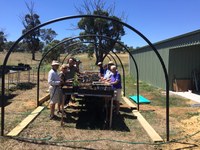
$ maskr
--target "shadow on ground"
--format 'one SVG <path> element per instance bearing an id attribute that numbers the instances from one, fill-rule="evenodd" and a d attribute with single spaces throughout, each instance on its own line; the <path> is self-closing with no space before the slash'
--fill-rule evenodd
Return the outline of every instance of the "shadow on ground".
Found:
<path id="1" fill-rule="evenodd" d="M 109 123 L 110 122 L 106 121 L 106 112 L 105 101 L 97 97 L 98 98 L 87 98 L 82 105 L 72 106 L 67 108 L 67 116 L 65 120 L 63 121 L 66 123 L 73 123 L 77 124 L 75 125 L 77 129 L 82 129 L 97 130 L 97 129 L 101 130 L 105 130 L 109 129 Z M 124 121 L 126 118 L 131 119 L 136 119 L 131 112 L 132 111 L 128 108 L 122 108 L 124 109 L 120 109 L 120 114 L 116 115 L 118 114 L 113 113 L 113 119 L 112 128 L 110 129 L 117 131 L 130 132 L 130 130 L 125 123 L 125 121 Z"/>
<path id="2" fill-rule="evenodd" d="M 11 104 L 12 103 L 11 100 L 16 96 L 18 95 L 16 94 L 8 94 L 10 95 L 5 95 L 4 98 L 4 107 L 5 107 Z M 2 107 L 2 101 L 0 104 L 0 107 Z M 2 99 L 2 94 L 0 97 L 1 101 Z"/>

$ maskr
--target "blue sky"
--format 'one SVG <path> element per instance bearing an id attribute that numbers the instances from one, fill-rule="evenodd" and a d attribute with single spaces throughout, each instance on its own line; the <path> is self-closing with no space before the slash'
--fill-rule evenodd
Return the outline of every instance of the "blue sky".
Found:
<path id="1" fill-rule="evenodd" d="M 124 21 L 139 31 L 149 39 L 152 43 L 167 39 L 176 36 L 200 29 L 200 15 L 199 11 L 200 5 L 200 0 L 106 0 L 107 6 L 115 4 L 115 15 L 117 16 L 123 13 L 127 16 L 127 20 Z M 40 21 L 43 23 L 53 19 L 65 16 L 70 16 L 78 14 L 74 6 L 79 6 L 82 4 L 82 0 L 0 0 L 0 30 L 3 30 L 7 35 L 7 40 L 12 41 L 16 40 L 21 36 L 21 32 L 23 28 L 20 18 L 20 16 L 25 15 L 28 11 L 26 7 L 25 2 L 31 3 L 29 2 L 31 1 L 35 3 L 35 9 L 36 13 L 40 16 Z M 67 36 L 76 36 L 79 31 L 72 30 L 77 22 L 79 20 L 75 19 L 57 23 L 46 27 L 47 28 L 53 28 L 58 34 L 57 39 L 61 39 Z M 132 47 L 143 46 L 147 43 L 137 35 L 128 29 L 126 29 L 126 34 L 122 39 L 124 43 Z"/>

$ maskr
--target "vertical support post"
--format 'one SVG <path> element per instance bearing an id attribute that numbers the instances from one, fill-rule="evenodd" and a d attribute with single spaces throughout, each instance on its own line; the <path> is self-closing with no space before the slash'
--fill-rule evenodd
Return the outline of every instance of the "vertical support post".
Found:
<path id="1" fill-rule="evenodd" d="M 112 122 L 113 110 L 113 96 L 110 101 L 111 102 L 110 107 L 110 116 L 109 121 L 110 119 L 109 126 L 110 130 L 112 126 Z"/>
<path id="2" fill-rule="evenodd" d="M 33 77 L 32 81 L 34 84 L 34 70 L 33 68 L 32 78 Z"/>
<path id="3" fill-rule="evenodd" d="M 45 79 L 46 71 L 45 73 L 45 68 L 42 70 L 44 71 L 44 75 L 43 79 Z"/>
<path id="4" fill-rule="evenodd" d="M 9 86 L 10 82 L 10 74 L 8 72 L 7 76 L 8 74 L 7 78 L 8 82 L 7 80 L 7 94 L 9 94 L 9 88 L 10 84 Z"/>
<path id="5" fill-rule="evenodd" d="M 28 82 L 30 82 L 30 70 L 28 70 Z"/>
<path id="6" fill-rule="evenodd" d="M 21 82 L 20 81 L 20 72 L 18 70 L 17 75 L 17 83 Z"/>

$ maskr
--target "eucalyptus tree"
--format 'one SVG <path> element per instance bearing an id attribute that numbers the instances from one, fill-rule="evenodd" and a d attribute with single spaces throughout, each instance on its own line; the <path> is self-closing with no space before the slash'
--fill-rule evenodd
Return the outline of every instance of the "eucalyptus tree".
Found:
<path id="1" fill-rule="evenodd" d="M 45 57 L 46 62 L 50 63 L 52 60 L 58 60 L 60 56 L 61 52 L 62 48 L 63 50 L 63 45 L 59 45 L 61 46 L 58 46 L 55 48 L 49 53 L 48 53 L 47 57 Z M 43 55 L 49 50 L 53 47 L 59 43 L 61 42 L 58 40 L 53 40 L 53 41 L 45 46 L 43 51 Z"/>
<path id="2" fill-rule="evenodd" d="M 39 19 L 40 16 L 34 12 L 34 4 L 32 1 L 29 6 L 26 2 L 26 6 L 28 10 L 28 12 L 22 19 L 22 23 L 24 27 L 24 29 L 22 31 L 23 34 L 35 27 L 39 25 L 40 24 L 41 24 L 40 20 Z M 38 29 L 36 30 L 24 37 L 23 42 L 27 43 L 28 49 L 31 51 L 32 55 L 32 60 L 35 60 L 35 52 L 38 51 L 39 51 L 40 46 L 40 42 L 39 38 L 40 34 L 40 29 Z"/>
<path id="3" fill-rule="evenodd" d="M 113 50 L 116 43 L 115 41 L 120 41 L 122 36 L 126 33 L 125 32 L 123 27 L 124 26 L 113 21 L 104 19 L 102 18 L 82 18 L 78 23 L 78 27 L 83 31 L 79 34 L 82 35 L 92 34 L 99 35 L 95 37 L 90 37 L 80 39 L 84 41 L 89 41 L 95 43 L 99 43 L 97 44 L 89 45 L 90 52 L 90 56 L 92 56 L 91 53 L 91 49 L 93 49 L 93 53 L 95 53 L 96 59 L 96 64 L 104 59 L 109 52 L 109 51 Z M 115 8 L 110 7 L 106 9 L 105 7 L 105 3 L 104 2 L 100 0 L 95 0 L 97 1 L 84 1 L 82 8 L 77 8 L 78 12 L 81 14 L 90 14 L 104 16 L 112 18 L 121 21 L 121 19 L 116 16 L 113 15 L 114 9 Z M 99 36 L 106 36 L 113 38 L 112 39 L 114 40 L 107 40 Z"/>
<path id="4" fill-rule="evenodd" d="M 49 28 L 50 29 L 41 29 L 40 32 L 40 37 L 44 42 L 45 40 L 45 44 L 48 44 L 54 40 L 54 39 L 57 35 L 57 34 L 53 29 Z"/>

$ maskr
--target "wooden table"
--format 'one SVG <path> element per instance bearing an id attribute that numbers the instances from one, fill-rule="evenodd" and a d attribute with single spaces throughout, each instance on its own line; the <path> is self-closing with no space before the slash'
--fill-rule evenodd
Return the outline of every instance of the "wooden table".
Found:
<path id="1" fill-rule="evenodd" d="M 110 109 L 109 124 L 109 128 L 111 128 L 112 124 L 112 117 L 113 113 L 112 115 L 113 109 L 113 100 L 114 90 L 110 89 L 108 90 L 107 86 L 106 85 L 104 90 L 101 86 L 101 88 L 91 88 L 81 87 L 77 89 L 72 88 L 74 87 L 67 86 L 63 86 L 62 90 L 64 94 L 63 96 L 62 105 L 62 112 L 61 123 L 61 127 L 64 123 L 63 124 L 64 112 L 64 107 L 65 95 L 76 95 L 80 96 L 95 97 L 101 97 L 110 99 Z"/>

